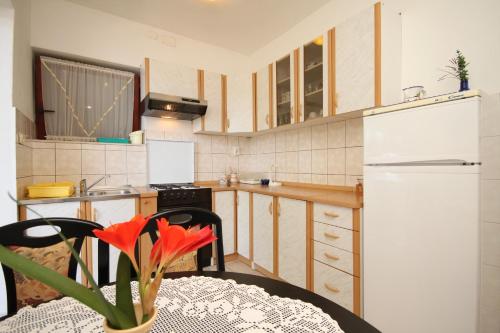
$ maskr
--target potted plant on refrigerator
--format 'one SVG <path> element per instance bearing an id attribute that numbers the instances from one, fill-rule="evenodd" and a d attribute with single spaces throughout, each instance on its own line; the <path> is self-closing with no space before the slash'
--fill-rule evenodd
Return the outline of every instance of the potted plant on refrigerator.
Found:
<path id="1" fill-rule="evenodd" d="M 450 59 L 451 65 L 447 65 L 445 70 L 443 70 L 446 74 L 439 78 L 439 81 L 443 80 L 447 78 L 457 78 L 460 82 L 460 87 L 459 91 L 464 91 L 469 90 L 469 75 L 468 68 L 469 64 L 460 50 L 456 50 L 456 57 Z"/>
<path id="2" fill-rule="evenodd" d="M 157 220 L 159 236 L 152 249 L 148 264 L 139 266 L 134 255 L 135 246 L 142 230 L 150 219 L 138 214 L 129 221 L 115 224 L 103 230 L 94 229 L 94 234 L 100 239 L 121 250 L 118 262 L 116 284 L 116 304 L 107 301 L 87 267 L 69 242 L 62 234 L 58 233 L 80 265 L 91 286 L 90 289 L 67 277 L 11 251 L 0 244 L 0 262 L 29 277 L 37 280 L 86 305 L 98 313 L 104 316 L 103 328 L 105 332 L 134 333 L 149 332 L 157 315 L 157 311 L 154 304 L 164 274 L 171 262 L 212 242 L 216 239 L 209 225 L 201 229 L 185 229 L 180 226 L 170 225 L 166 219 Z M 137 274 L 140 303 L 133 304 L 131 288 L 131 265 Z M 44 219 L 48 224 L 52 225 L 49 219 Z"/>

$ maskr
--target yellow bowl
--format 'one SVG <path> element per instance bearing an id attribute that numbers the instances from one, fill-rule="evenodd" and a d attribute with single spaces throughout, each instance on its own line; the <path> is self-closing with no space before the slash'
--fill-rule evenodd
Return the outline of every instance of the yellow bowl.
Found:
<path id="1" fill-rule="evenodd" d="M 68 197 L 74 194 L 75 190 L 74 182 L 57 182 L 55 183 L 40 183 L 27 186 L 28 198 L 51 198 Z"/>

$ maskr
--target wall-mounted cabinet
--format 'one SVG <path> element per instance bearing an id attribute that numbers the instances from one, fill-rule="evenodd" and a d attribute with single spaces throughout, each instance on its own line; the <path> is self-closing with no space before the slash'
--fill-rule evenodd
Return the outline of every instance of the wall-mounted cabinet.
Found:
<path id="1" fill-rule="evenodd" d="M 273 77 L 272 73 L 273 67 L 272 65 L 267 65 L 269 66 L 264 67 L 255 73 L 256 81 L 256 85 L 255 90 L 256 94 L 255 98 L 256 104 L 256 127 L 257 131 L 265 130 L 269 129 L 273 127 L 273 120 L 272 113 L 273 109 L 272 104 L 272 96 L 273 87 L 272 83 Z"/>
<path id="2" fill-rule="evenodd" d="M 226 129 L 228 133 L 234 133 L 253 132 L 253 89 L 252 74 L 248 73 L 243 74 L 231 75 L 227 75 L 227 114 Z"/>
<path id="3" fill-rule="evenodd" d="M 273 91 L 273 96 L 274 100 L 273 107 L 277 126 L 281 126 L 293 123 L 295 122 L 296 77 L 295 62 L 294 54 L 292 52 L 274 63 L 273 80 L 274 84 Z"/>

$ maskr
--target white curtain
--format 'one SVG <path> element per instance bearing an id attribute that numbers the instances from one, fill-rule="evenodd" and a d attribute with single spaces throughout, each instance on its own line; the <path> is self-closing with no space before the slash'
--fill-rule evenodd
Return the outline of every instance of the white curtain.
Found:
<path id="1" fill-rule="evenodd" d="M 85 64 L 45 57 L 41 57 L 42 85 L 45 123 L 47 135 L 54 136 L 99 137 L 127 137 L 132 130 L 134 98 L 134 74 L 130 72 L 119 71 Z"/>

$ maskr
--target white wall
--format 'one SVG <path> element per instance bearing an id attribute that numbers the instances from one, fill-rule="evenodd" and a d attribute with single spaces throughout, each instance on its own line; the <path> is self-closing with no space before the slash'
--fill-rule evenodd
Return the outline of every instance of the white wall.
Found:
<path id="1" fill-rule="evenodd" d="M 197 68 L 202 68 L 212 71 L 223 73 L 229 73 L 240 70 L 242 63 L 246 63 L 247 57 L 237 53 L 142 24 L 61 0 L 32 1 L 31 43 L 33 47 L 130 66 L 138 68 L 145 57 L 149 57 L 166 62 L 174 62 Z"/>
<path id="2" fill-rule="evenodd" d="M 8 198 L 7 193 L 9 192 L 15 195 L 16 187 L 15 183 L 16 179 L 15 160 L 15 114 L 12 104 L 12 82 L 13 60 L 13 36 L 14 12 L 10 0 L 0 0 L 0 38 L 2 45 L 0 49 L 0 91 L 0 153 L 3 159 L 0 165 L 0 212 L 2 212 L 2 220 L 1 224 L 11 223 L 17 220 L 17 208 L 15 203 Z M 0 315 L 6 314 L 5 287 L 3 273 L 0 273 Z"/>
<path id="3" fill-rule="evenodd" d="M 454 80 L 436 81 L 442 74 L 439 70 L 448 64 L 448 59 L 453 57 L 456 49 L 462 50 L 470 64 L 470 87 L 483 89 L 487 92 L 500 92 L 500 81 L 497 76 L 500 71 L 500 22 L 498 14 L 500 10 L 500 0 L 461 1 L 451 0 L 385 0 L 383 2 L 387 8 L 402 13 L 402 87 L 418 84 L 424 85 L 429 96 L 456 91 L 459 84 Z M 251 69 L 255 70 L 281 57 L 293 49 L 305 43 L 365 8 L 373 4 L 373 0 L 333 0 L 306 18 L 286 33 L 251 55 Z"/>
<path id="4" fill-rule="evenodd" d="M 34 121 L 34 106 L 33 83 L 33 73 L 32 52 L 30 42 L 31 9 L 31 0 L 17 0 L 12 2 L 15 10 L 14 31 L 14 65 L 13 88 L 13 103 L 16 108 L 30 119 Z"/>

